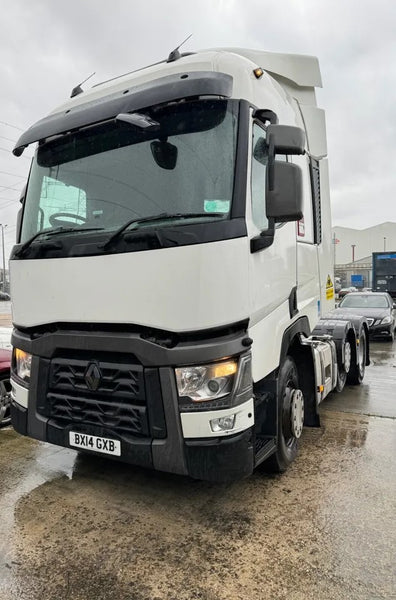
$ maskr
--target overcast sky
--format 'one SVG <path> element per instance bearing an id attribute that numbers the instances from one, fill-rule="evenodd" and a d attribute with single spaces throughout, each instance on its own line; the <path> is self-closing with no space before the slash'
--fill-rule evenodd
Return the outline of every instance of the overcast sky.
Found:
<path id="1" fill-rule="evenodd" d="M 14 243 L 16 215 L 19 206 L 18 197 L 29 168 L 30 148 L 18 160 L 9 153 L 20 133 L 69 97 L 72 88 L 95 70 L 96 74 L 87 85 L 139 68 L 162 59 L 190 33 L 194 35 L 184 47 L 185 51 L 224 46 L 243 47 L 273 51 L 317 55 L 320 61 L 324 89 L 318 92 L 318 104 L 326 110 L 333 214 L 333 225 L 362 228 L 386 221 L 396 221 L 396 0 L 193 0 L 33 0 L 0 0 L 0 57 L 0 222 L 6 225 L 6 255 Z"/>

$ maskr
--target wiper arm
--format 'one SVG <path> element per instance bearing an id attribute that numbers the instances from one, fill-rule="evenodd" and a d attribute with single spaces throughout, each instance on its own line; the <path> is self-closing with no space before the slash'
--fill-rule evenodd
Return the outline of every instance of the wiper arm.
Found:
<path id="1" fill-rule="evenodd" d="M 128 221 L 124 224 L 107 240 L 103 246 L 105 250 L 116 240 L 120 237 L 122 233 L 126 230 L 132 225 L 138 225 L 142 223 L 149 222 L 153 222 L 172 219 L 181 219 L 199 217 L 224 217 L 226 213 L 217 213 L 161 213 L 159 214 L 141 218 L 135 218 Z"/>
<path id="2" fill-rule="evenodd" d="M 42 230 L 38 232 L 26 241 L 15 253 L 15 257 L 21 257 L 34 241 L 40 237 L 45 235 L 48 236 L 53 236 L 62 233 L 87 231 L 102 230 L 102 227 L 79 228 L 71 227 L 63 227 L 62 226 L 52 229 L 48 229 Z"/>

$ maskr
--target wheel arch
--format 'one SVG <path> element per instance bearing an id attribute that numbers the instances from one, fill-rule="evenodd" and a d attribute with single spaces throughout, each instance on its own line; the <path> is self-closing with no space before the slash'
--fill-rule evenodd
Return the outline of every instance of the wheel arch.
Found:
<path id="1" fill-rule="evenodd" d="M 279 366 L 282 364 L 288 355 L 292 357 L 296 365 L 298 373 L 300 387 L 304 397 L 304 425 L 318 427 L 320 426 L 320 420 L 317 410 L 315 388 L 315 382 L 314 365 L 312 352 L 310 347 L 302 344 L 302 338 L 310 336 L 311 332 L 308 317 L 304 316 L 293 323 L 290 327 L 285 330 L 282 341 Z"/>

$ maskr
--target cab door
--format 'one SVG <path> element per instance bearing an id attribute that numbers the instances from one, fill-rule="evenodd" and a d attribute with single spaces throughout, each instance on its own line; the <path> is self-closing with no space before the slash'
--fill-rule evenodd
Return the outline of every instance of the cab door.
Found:
<path id="1" fill-rule="evenodd" d="M 312 182 L 310 168 L 310 158 L 306 155 L 301 156 L 293 156 L 292 161 L 300 167 L 302 172 L 303 188 L 303 219 L 296 223 L 297 259 L 297 307 L 300 315 L 307 315 L 311 328 L 313 328 L 317 320 L 320 313 L 320 280 L 317 247 L 318 239 L 321 233 L 320 231 L 315 231 L 315 224 L 314 205 L 312 191 Z"/>
<path id="2" fill-rule="evenodd" d="M 273 241 L 269 246 L 256 252 L 249 251 L 249 276 L 250 310 L 249 333 L 253 340 L 253 378 L 256 382 L 279 366 L 280 348 L 284 330 L 289 326 L 291 320 L 289 299 L 294 292 L 297 282 L 297 257 L 296 226 L 294 222 L 281 224 L 276 226 L 268 220 L 266 214 L 265 193 L 266 171 L 266 157 L 255 151 L 260 145 L 260 140 L 266 137 L 265 128 L 257 122 L 253 122 L 252 126 L 246 213 L 249 240 L 261 234 L 273 235 Z M 283 159 L 277 154 L 277 160 Z"/>

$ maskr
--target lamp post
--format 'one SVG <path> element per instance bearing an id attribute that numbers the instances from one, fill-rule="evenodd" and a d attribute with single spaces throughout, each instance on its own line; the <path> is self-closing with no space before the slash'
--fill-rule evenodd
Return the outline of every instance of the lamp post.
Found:
<path id="1" fill-rule="evenodd" d="M 4 230 L 7 226 L 7 224 L 2 224 L 0 223 L 2 238 L 2 245 L 3 265 L 3 292 L 6 292 L 6 280 L 5 261 L 5 251 L 4 234 Z"/>
<path id="2" fill-rule="evenodd" d="M 383 240 L 383 244 L 384 248 L 383 249 L 385 253 L 386 250 L 386 237 L 384 237 Z"/>
<path id="3" fill-rule="evenodd" d="M 352 263 L 354 263 L 355 259 L 355 250 L 356 244 L 352 244 L 351 246 L 352 250 Z"/>

